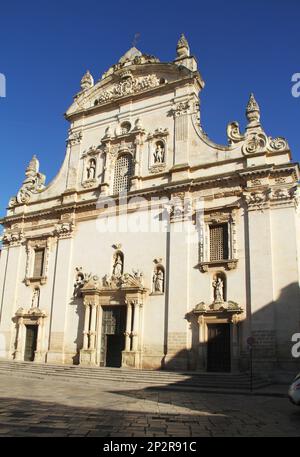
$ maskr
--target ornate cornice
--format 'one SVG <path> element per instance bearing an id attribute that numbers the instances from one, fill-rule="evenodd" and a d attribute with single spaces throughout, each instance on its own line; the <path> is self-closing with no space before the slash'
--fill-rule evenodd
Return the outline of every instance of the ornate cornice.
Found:
<path id="1" fill-rule="evenodd" d="M 242 192 L 242 187 L 244 187 L 248 180 L 264 177 L 271 177 L 291 176 L 295 182 L 299 177 L 299 167 L 297 163 L 290 163 L 282 165 L 266 165 L 259 167 L 255 167 L 220 175 L 214 175 L 207 177 L 193 178 L 152 187 L 130 191 L 127 197 L 136 196 L 141 196 L 148 197 L 152 195 L 167 195 L 172 192 L 181 191 L 185 191 L 225 186 L 223 191 L 218 196 L 237 195 Z M 97 197 L 80 202 L 57 205 L 57 195 L 53 200 L 56 206 L 42 210 L 8 216 L 1 219 L 0 223 L 4 225 L 15 223 L 20 221 L 24 222 L 36 218 L 40 219 L 50 215 L 57 215 L 58 217 L 66 212 L 73 211 L 79 211 L 90 208 L 96 208 L 97 201 Z M 236 188 L 234 191 L 227 186 L 232 183 Z M 80 194 L 89 190 L 76 191 Z M 114 198 L 109 195 L 108 198 Z"/>

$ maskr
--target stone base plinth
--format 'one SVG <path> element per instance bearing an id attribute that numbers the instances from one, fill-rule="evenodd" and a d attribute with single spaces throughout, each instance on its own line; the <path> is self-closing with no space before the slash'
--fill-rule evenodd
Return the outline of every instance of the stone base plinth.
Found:
<path id="1" fill-rule="evenodd" d="M 62 364 L 64 363 L 63 356 L 63 352 L 53 351 L 49 350 L 46 356 L 46 362 L 52 364 L 50 363 L 57 364 Z"/>
<path id="2" fill-rule="evenodd" d="M 79 360 L 80 365 L 91 366 L 95 366 L 96 364 L 96 350 L 94 349 L 81 349 L 80 354 L 80 362 Z"/>
<path id="3" fill-rule="evenodd" d="M 162 368 L 167 370 L 184 371 L 188 370 L 188 359 L 184 355 L 180 356 L 176 354 L 172 355 L 167 355 L 165 356 Z"/>
<path id="4" fill-rule="evenodd" d="M 142 361 L 142 369 L 159 370 L 161 370 L 163 366 L 164 354 L 158 354 L 160 355 L 153 354 L 155 355 L 147 354 L 148 355 L 143 354 Z"/>
<path id="5" fill-rule="evenodd" d="M 141 368 L 141 353 L 137 351 L 122 351 L 122 367 L 139 368 Z"/>
<path id="6" fill-rule="evenodd" d="M 43 351 L 35 351 L 34 362 L 39 363 L 45 363 L 46 361 L 46 353 Z"/>
<path id="7" fill-rule="evenodd" d="M 23 351 L 19 350 L 16 350 L 14 353 L 13 358 L 14 360 L 19 361 L 23 361 L 24 359 L 24 355 Z M 4 358 L 8 359 L 12 358 L 8 355 L 10 354 L 8 352 L 5 357 L 4 355 Z"/>

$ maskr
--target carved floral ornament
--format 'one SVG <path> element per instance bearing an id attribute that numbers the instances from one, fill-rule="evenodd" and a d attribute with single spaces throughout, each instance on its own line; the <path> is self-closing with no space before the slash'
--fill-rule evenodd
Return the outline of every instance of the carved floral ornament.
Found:
<path id="1" fill-rule="evenodd" d="M 132 47 L 120 58 L 118 63 L 109 68 L 109 70 L 103 74 L 102 79 L 103 79 L 119 70 L 122 70 L 119 77 L 124 78 L 128 77 L 128 73 L 131 74 L 130 70 L 126 69 L 127 66 L 134 65 L 141 65 L 147 63 L 160 63 L 159 59 L 154 56 L 150 55 L 144 54 L 135 47 Z"/>
<path id="2" fill-rule="evenodd" d="M 27 310 L 22 307 L 19 307 L 14 315 L 18 318 L 25 318 L 32 319 L 36 318 L 36 319 L 40 318 L 44 318 L 47 317 L 47 313 L 39 308 L 37 307 L 33 307 Z"/>
<path id="3" fill-rule="evenodd" d="M 289 150 L 288 142 L 282 137 L 273 138 L 266 135 L 260 123 L 260 109 L 252 93 L 251 95 L 246 110 L 246 115 L 248 122 L 245 133 L 241 134 L 238 122 L 233 122 L 227 125 L 227 134 L 229 145 L 241 144 L 241 149 L 244 155 L 249 155 L 267 152 L 279 152 Z"/>
<path id="4" fill-rule="evenodd" d="M 131 95 L 147 90 L 157 87 L 161 84 L 161 80 L 154 74 L 150 74 L 146 76 L 140 77 L 134 77 L 130 72 L 127 78 L 123 79 L 108 89 L 101 92 L 97 99 L 94 101 L 94 105 L 96 106 L 103 103 L 126 96 Z"/>
<path id="5" fill-rule="evenodd" d="M 82 139 L 82 131 L 73 131 L 71 128 L 69 131 L 67 142 L 68 145 L 73 146 L 81 143 Z"/>
<path id="6" fill-rule="evenodd" d="M 188 114 L 190 109 L 190 105 L 189 101 L 183 101 L 185 102 L 180 102 L 174 106 L 174 107 L 172 110 L 173 115 L 176 117 L 177 117 Z"/>
<path id="7" fill-rule="evenodd" d="M 53 236 L 60 238 L 66 238 L 70 237 L 73 233 L 75 228 L 75 224 L 73 221 L 69 221 L 67 222 L 62 222 L 55 225 L 55 228 L 53 232 Z"/>
<path id="8" fill-rule="evenodd" d="M 297 206 L 299 190 L 298 188 L 283 188 L 275 187 L 264 190 L 252 192 L 245 193 L 245 199 L 249 207 L 250 206 L 260 206 L 270 201 L 291 201 L 293 198 Z"/>
<path id="9" fill-rule="evenodd" d="M 23 231 L 14 232 L 8 231 L 6 231 L 2 236 L 2 241 L 4 246 L 17 246 L 21 245 L 24 240 L 25 240 Z"/>
<path id="10" fill-rule="evenodd" d="M 137 271 L 133 271 L 133 274 L 125 273 L 119 276 L 111 275 L 112 276 L 106 275 L 101 279 L 96 275 L 93 276 L 89 275 L 89 279 L 86 281 L 81 290 L 83 293 L 88 290 L 103 290 L 112 289 L 133 288 L 144 289 L 143 273 Z"/>

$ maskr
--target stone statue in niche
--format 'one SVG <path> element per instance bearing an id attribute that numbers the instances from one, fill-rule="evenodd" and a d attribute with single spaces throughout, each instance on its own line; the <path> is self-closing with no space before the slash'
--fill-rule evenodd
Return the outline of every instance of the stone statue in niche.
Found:
<path id="1" fill-rule="evenodd" d="M 39 304 L 39 301 L 40 291 L 37 287 L 35 290 L 34 288 L 32 299 L 31 307 L 34 308 L 38 308 Z"/>
<path id="2" fill-rule="evenodd" d="M 87 170 L 87 179 L 95 179 L 96 173 L 96 163 L 95 159 L 91 159 L 89 162 L 89 164 Z"/>
<path id="3" fill-rule="evenodd" d="M 213 281 L 214 293 L 214 301 L 217 302 L 223 302 L 224 300 L 224 283 L 220 277 L 218 277 Z"/>
<path id="4" fill-rule="evenodd" d="M 154 164 L 164 163 L 164 145 L 162 142 L 158 142 L 157 141 L 156 146 L 153 156 L 154 154 Z"/>
<path id="5" fill-rule="evenodd" d="M 153 291 L 156 293 L 163 293 L 164 291 L 164 273 L 163 269 L 158 267 L 155 271 L 153 277 Z"/>
<path id="6" fill-rule="evenodd" d="M 115 258 L 113 268 L 113 276 L 118 277 L 119 277 L 122 275 L 123 271 L 123 259 L 120 253 L 117 253 L 115 256 Z"/>

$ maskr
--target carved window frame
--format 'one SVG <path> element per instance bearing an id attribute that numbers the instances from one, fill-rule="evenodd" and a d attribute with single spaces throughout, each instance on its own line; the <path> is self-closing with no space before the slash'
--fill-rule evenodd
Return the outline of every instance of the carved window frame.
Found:
<path id="1" fill-rule="evenodd" d="M 209 268 L 218 267 L 223 267 L 228 270 L 235 269 L 238 261 L 237 254 L 237 243 L 236 220 L 236 211 L 228 212 L 221 212 L 211 212 L 204 215 L 204 222 L 200 228 L 199 239 L 199 266 L 202 272 L 207 272 Z M 227 224 L 228 232 L 228 259 L 210 260 L 210 227 L 214 225 L 219 225 L 222 224 Z"/>
<path id="2" fill-rule="evenodd" d="M 50 242 L 51 238 L 49 236 L 48 238 L 28 239 L 26 245 L 26 257 L 25 276 L 24 281 L 27 287 L 32 283 L 36 288 L 38 284 L 42 285 L 47 282 L 49 267 L 49 260 L 51 243 Z M 33 275 L 35 256 L 35 249 L 44 249 L 43 274 L 39 277 L 34 277 Z"/>

